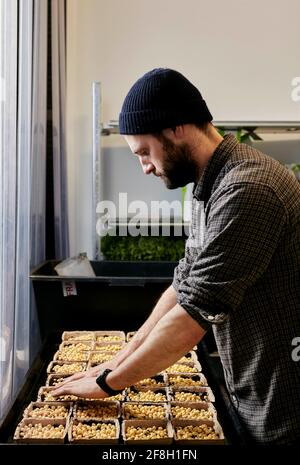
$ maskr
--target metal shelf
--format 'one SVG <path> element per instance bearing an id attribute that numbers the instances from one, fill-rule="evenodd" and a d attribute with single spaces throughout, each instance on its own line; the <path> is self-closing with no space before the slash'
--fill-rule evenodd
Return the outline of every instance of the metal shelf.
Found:
<path id="1" fill-rule="evenodd" d="M 224 129 L 226 131 L 237 131 L 242 129 L 247 132 L 251 132 L 260 133 L 289 133 L 300 132 L 300 121 L 213 121 L 214 126 Z M 114 134 L 119 134 L 118 120 L 112 120 L 102 126 L 101 134 L 106 136 Z"/>

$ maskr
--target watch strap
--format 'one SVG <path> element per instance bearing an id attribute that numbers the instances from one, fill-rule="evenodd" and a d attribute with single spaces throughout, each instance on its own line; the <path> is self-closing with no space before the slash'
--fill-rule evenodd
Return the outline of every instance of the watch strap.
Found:
<path id="1" fill-rule="evenodd" d="M 96 378 L 96 382 L 101 389 L 106 392 L 109 396 L 113 396 L 122 392 L 123 390 L 124 389 L 119 390 L 115 390 L 113 389 L 107 384 L 106 379 L 106 378 L 111 371 L 112 373 L 112 370 L 110 369 L 106 369 Z"/>

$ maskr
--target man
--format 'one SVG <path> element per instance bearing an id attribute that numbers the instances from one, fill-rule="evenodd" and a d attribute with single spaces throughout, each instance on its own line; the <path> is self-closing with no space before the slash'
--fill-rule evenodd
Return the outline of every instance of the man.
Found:
<path id="1" fill-rule="evenodd" d="M 120 129 L 132 151 L 140 161 L 144 173 L 161 177 L 168 188 L 173 189 L 194 181 L 192 223 L 184 257 L 176 268 L 173 283 L 162 296 L 150 316 L 129 344 L 112 361 L 92 369 L 88 372 L 74 375 L 54 391 L 55 396 L 66 393 L 95 398 L 111 395 L 144 378 L 154 375 L 174 363 L 200 341 L 209 328 L 213 330 L 223 366 L 228 390 L 235 409 L 251 440 L 257 443 L 289 443 L 300 439 L 300 366 L 292 358 L 292 340 L 300 334 L 300 186 L 294 177 L 279 163 L 247 145 L 241 144 L 230 134 L 222 138 L 212 124 L 212 117 L 199 91 L 181 73 L 168 69 L 154 69 L 143 76 L 133 85 L 125 99 L 120 116 Z"/>

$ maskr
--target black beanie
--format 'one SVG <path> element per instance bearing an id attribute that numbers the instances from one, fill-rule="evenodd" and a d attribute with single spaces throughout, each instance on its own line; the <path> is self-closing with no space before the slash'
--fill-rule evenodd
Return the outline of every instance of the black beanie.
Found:
<path id="1" fill-rule="evenodd" d="M 119 117 L 119 126 L 120 134 L 127 135 L 148 134 L 159 132 L 164 129 L 175 127 L 182 124 L 199 124 L 212 121 L 212 116 L 198 89 L 186 78 L 180 73 L 171 69 L 158 68 L 150 71 L 144 75 L 132 86 L 125 99 Z"/>

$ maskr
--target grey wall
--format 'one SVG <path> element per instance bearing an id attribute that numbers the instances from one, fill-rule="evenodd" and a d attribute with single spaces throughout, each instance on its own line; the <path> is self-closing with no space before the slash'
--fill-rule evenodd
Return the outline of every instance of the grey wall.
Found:
<path id="1" fill-rule="evenodd" d="M 276 159 L 280 162 L 286 164 L 296 163 L 300 163 L 300 138 L 298 139 L 290 140 L 264 141 L 259 141 L 253 142 L 253 146 Z"/>

